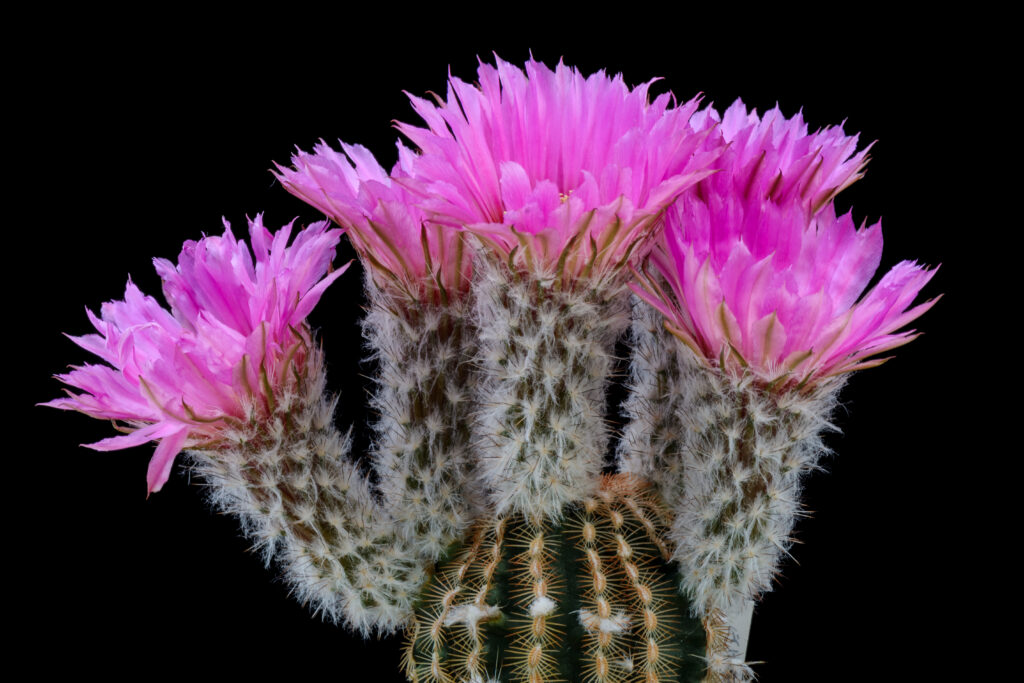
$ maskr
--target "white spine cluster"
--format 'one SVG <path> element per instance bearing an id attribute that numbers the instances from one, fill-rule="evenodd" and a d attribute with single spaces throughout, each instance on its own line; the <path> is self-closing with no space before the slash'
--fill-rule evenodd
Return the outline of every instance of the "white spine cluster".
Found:
<path id="1" fill-rule="evenodd" d="M 745 599 L 755 599 L 770 589 L 781 557 L 788 549 L 795 520 L 800 510 L 799 496 L 802 476 L 817 466 L 818 459 L 826 450 L 820 435 L 832 427 L 827 420 L 836 403 L 839 381 L 803 389 L 766 389 L 750 375 L 738 378 L 710 369 L 680 345 L 682 394 L 677 413 L 682 427 L 680 449 L 683 491 L 676 506 L 672 534 L 681 568 L 683 588 L 694 600 L 695 608 L 705 615 L 715 610 L 727 611 Z"/>
<path id="2" fill-rule="evenodd" d="M 383 499 L 393 517 L 397 533 L 428 561 L 436 561 L 453 541 L 458 541 L 481 507 L 482 494 L 478 491 L 469 450 L 471 397 L 467 394 L 470 375 L 467 346 L 472 342 L 465 302 L 453 300 L 445 305 L 420 303 L 383 292 L 367 277 L 370 306 L 363 326 L 368 348 L 379 366 L 370 406 L 380 415 L 374 427 L 376 435 L 372 456 Z"/>
<path id="3" fill-rule="evenodd" d="M 543 274 L 514 272 L 504 263 L 481 257 L 476 261 L 474 318 L 478 334 L 475 435 L 475 446 L 482 476 L 498 514 L 516 511 L 558 519 L 565 504 L 591 496 L 598 487 L 608 440 L 604 416 L 606 388 L 616 339 L 628 324 L 627 300 L 621 284 L 575 281 L 568 290 L 557 278 Z"/>
<path id="4" fill-rule="evenodd" d="M 378 504 L 363 473 L 348 458 L 350 438 L 337 432 L 332 422 L 335 401 L 324 393 L 325 381 L 320 351 L 313 349 L 302 377 L 291 389 L 277 396 L 273 415 L 229 429 L 213 448 L 190 451 L 194 467 L 206 481 L 212 503 L 222 510 L 238 516 L 247 535 L 254 540 L 267 562 L 277 561 L 298 597 L 331 620 L 342 621 L 366 635 L 372 632 L 391 632 L 408 622 L 413 603 L 426 577 L 424 566 L 412 547 L 396 534 L 389 513 Z"/>

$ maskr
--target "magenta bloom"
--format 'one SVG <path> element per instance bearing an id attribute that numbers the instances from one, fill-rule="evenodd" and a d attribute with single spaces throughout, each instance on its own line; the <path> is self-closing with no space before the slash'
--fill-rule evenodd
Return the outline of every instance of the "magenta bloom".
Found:
<path id="1" fill-rule="evenodd" d="M 338 225 L 345 229 L 361 258 L 381 287 L 395 286 L 419 299 L 434 297 L 441 293 L 463 293 L 469 288 L 470 258 L 464 247 L 463 237 L 456 232 L 426 220 L 424 211 L 416 205 L 418 197 L 411 195 L 401 183 L 410 176 L 414 154 L 399 142 L 399 160 L 389 176 L 365 147 L 341 143 L 344 153 L 338 153 L 322 141 L 311 154 L 299 150 L 292 158 L 293 169 L 279 166 L 275 175 L 288 191 L 320 210 Z"/>
<path id="2" fill-rule="evenodd" d="M 780 205 L 765 201 L 755 207 L 736 196 L 706 196 L 705 201 L 688 194 L 666 215 L 666 250 L 652 253 L 652 260 L 671 285 L 671 293 L 663 291 L 651 277 L 642 277 L 643 286 L 633 289 L 665 315 L 673 332 L 708 361 L 736 373 L 748 368 L 768 382 L 783 378 L 800 383 L 876 365 L 884 361 L 867 359 L 912 340 L 916 334 L 898 331 L 933 305 L 933 300 L 907 310 L 914 298 L 935 273 L 907 260 L 898 264 L 858 301 L 880 262 L 882 247 L 881 223 L 857 230 L 849 213 L 837 218 L 830 203 L 813 218 L 799 203 Z"/>
<path id="3" fill-rule="evenodd" d="M 237 241 L 226 223 L 223 236 L 185 242 L 177 266 L 164 259 L 153 260 L 172 310 L 166 310 L 129 281 L 124 300 L 103 304 L 100 318 L 86 311 L 98 333 L 71 339 L 110 364 L 79 367 L 57 378 L 82 392 L 43 405 L 80 411 L 94 417 L 127 422 L 134 431 L 88 445 L 100 451 L 126 448 L 154 440 L 160 441 L 148 469 L 148 491 L 158 491 L 167 480 L 175 457 L 185 447 L 215 440 L 225 420 L 249 418 L 251 412 L 272 409 L 276 390 L 287 382 L 295 364 L 303 363 L 311 338 L 305 319 L 327 287 L 347 266 L 326 276 L 341 232 L 327 229 L 326 223 L 313 224 L 298 234 L 288 247 L 292 224 L 271 235 L 259 216 L 249 224 L 255 262 L 245 243 Z"/>
<path id="4" fill-rule="evenodd" d="M 630 90 L 619 75 L 611 79 L 602 71 L 587 77 L 561 63 L 553 70 L 530 59 L 523 71 L 497 58 L 495 66 L 480 64 L 477 88 L 450 76 L 446 101 L 438 104 L 410 95 L 414 109 L 424 120 L 425 128 L 398 123 L 398 129 L 420 148 L 420 156 L 409 155 L 405 185 L 422 197 L 420 204 L 429 218 L 457 229 L 465 228 L 484 238 L 498 253 L 507 254 L 519 246 L 519 253 L 550 269 L 572 245 L 561 266 L 568 273 L 601 272 L 644 250 L 636 242 L 651 232 L 663 211 L 682 191 L 710 173 L 706 168 L 721 151 L 720 144 L 710 144 L 708 131 L 695 132 L 688 124 L 697 107 L 696 100 L 674 108 L 667 92 L 648 103 L 648 83 Z"/>
<path id="5" fill-rule="evenodd" d="M 829 128 L 810 134 L 800 115 L 786 120 L 776 107 L 761 118 L 737 100 L 722 116 L 709 107 L 690 119 L 696 131 L 712 129 L 728 147 L 714 165 L 717 172 L 683 195 L 666 213 L 664 239 L 650 259 L 670 284 L 670 292 L 663 291 L 656 280 L 645 273 L 634 290 L 663 313 L 675 334 L 710 362 L 736 373 L 748 368 L 766 381 L 804 382 L 879 364 L 867 359 L 914 339 L 914 333 L 898 331 L 928 309 L 934 301 L 906 310 L 934 272 L 907 261 L 897 265 L 865 296 L 857 302 L 880 263 L 882 248 L 881 224 L 857 230 L 849 214 L 837 218 L 830 201 L 837 193 L 861 177 L 868 149 L 856 152 L 857 136 L 847 137 L 841 128 Z"/>

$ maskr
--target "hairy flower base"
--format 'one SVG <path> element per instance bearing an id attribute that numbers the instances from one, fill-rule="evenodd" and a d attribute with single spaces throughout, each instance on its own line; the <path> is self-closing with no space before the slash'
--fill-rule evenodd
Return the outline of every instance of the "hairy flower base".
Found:
<path id="1" fill-rule="evenodd" d="M 677 509 L 683 492 L 681 458 L 675 457 L 680 448 L 681 428 L 677 412 L 685 387 L 680 378 L 681 367 L 679 342 L 664 328 L 664 315 L 635 295 L 631 301 L 632 319 L 629 337 L 631 351 L 627 398 L 622 407 L 622 413 L 627 419 L 617 450 L 618 471 L 654 482 L 663 501 L 673 510 Z"/>
<path id="2" fill-rule="evenodd" d="M 405 673 L 414 682 L 515 680 L 520 681 L 655 681 L 748 680 L 749 669 L 728 656 L 728 629 L 724 624 L 708 622 L 709 632 L 691 614 L 690 605 L 676 590 L 676 573 L 665 538 L 666 511 L 640 482 L 625 476 L 604 477 L 593 496 L 567 507 L 557 520 L 514 513 L 482 520 L 429 581 L 418 604 L 405 655 Z"/>
<path id="3" fill-rule="evenodd" d="M 471 398 L 471 364 L 466 361 L 473 343 L 467 299 L 452 301 L 446 306 L 412 300 L 376 286 L 371 278 L 367 278 L 366 289 L 370 304 L 363 325 L 364 336 L 378 366 L 370 408 L 381 415 L 374 425 L 376 436 L 372 454 L 381 494 L 392 512 L 398 534 L 428 559 L 434 561 L 462 534 L 486 503 L 474 476 L 476 464 L 469 447 L 473 406 Z"/>
<path id="4" fill-rule="evenodd" d="M 478 259 L 474 306 L 475 325 L 478 333 L 476 402 L 478 413 L 474 428 L 481 475 L 491 492 L 492 501 L 499 513 L 514 511 L 558 517 L 565 505 L 592 495 L 598 484 L 609 439 L 605 421 L 605 399 L 615 341 L 629 322 L 623 284 L 611 280 L 576 283 L 576 290 L 559 289 L 551 275 L 510 271 L 505 263 L 486 257 Z"/>
<path id="5" fill-rule="evenodd" d="M 827 451 L 821 439 L 822 432 L 835 429 L 828 421 L 836 402 L 841 380 L 818 384 L 803 391 L 770 389 L 751 373 L 740 378 L 709 369 L 684 348 L 679 349 L 681 364 L 676 391 L 680 394 L 676 410 L 680 438 L 678 451 L 663 454 L 664 461 L 656 465 L 653 475 L 661 490 L 678 491 L 672 533 L 683 578 L 682 587 L 703 614 L 734 609 L 744 600 L 755 600 L 771 588 L 780 561 L 792 542 L 791 536 L 800 508 L 801 478 L 816 467 L 820 456 Z"/>
<path id="6" fill-rule="evenodd" d="M 189 451 L 194 469 L 207 484 L 210 501 L 219 509 L 238 516 L 244 529 L 268 562 L 276 561 L 299 599 L 332 621 L 340 621 L 368 636 L 371 632 L 390 633 L 404 625 L 410 616 L 413 600 L 426 576 L 424 564 L 412 547 L 395 533 L 395 525 L 387 510 L 378 503 L 363 473 L 349 458 L 350 440 L 332 426 L 335 400 L 324 393 L 325 379 L 320 354 L 316 351 L 294 386 L 283 392 L 271 416 L 226 430 L 216 448 Z"/>

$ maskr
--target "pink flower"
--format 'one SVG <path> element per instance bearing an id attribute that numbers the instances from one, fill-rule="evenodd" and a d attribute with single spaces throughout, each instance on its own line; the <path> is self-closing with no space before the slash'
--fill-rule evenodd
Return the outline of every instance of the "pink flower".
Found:
<path id="1" fill-rule="evenodd" d="M 766 381 L 805 382 L 882 363 L 869 358 L 912 340 L 917 335 L 900 329 L 930 308 L 934 301 L 907 308 L 934 273 L 906 260 L 893 268 L 871 291 L 857 301 L 881 262 L 882 240 L 880 224 L 857 230 L 849 213 L 837 218 L 830 199 L 861 176 L 868 149 L 855 153 L 857 137 L 846 137 L 841 128 L 829 128 L 809 135 L 800 115 L 787 121 L 776 107 L 761 119 L 738 100 L 720 117 L 712 108 L 698 113 L 691 121 L 696 130 L 715 128 L 729 147 L 715 163 L 717 173 L 701 181 L 666 212 L 664 240 L 650 258 L 668 282 L 671 292 L 665 292 L 647 272 L 633 289 L 665 315 L 672 332 L 710 362 L 736 373 L 748 368 Z"/>
<path id="2" fill-rule="evenodd" d="M 226 223 L 223 236 L 185 242 L 177 266 L 164 259 L 153 260 L 172 310 L 166 310 L 129 281 L 124 300 L 103 304 L 100 318 L 86 310 L 97 333 L 71 339 L 110 364 L 78 366 L 57 379 L 83 392 L 43 404 L 53 407 L 80 411 L 94 417 L 123 421 L 135 429 L 126 435 L 105 439 L 88 446 L 102 451 L 126 448 L 154 440 L 159 441 L 147 474 L 148 492 L 158 491 L 167 480 L 175 457 L 185 447 L 215 440 L 226 420 L 249 418 L 251 411 L 273 410 L 275 391 L 287 383 L 294 366 L 304 363 L 311 336 L 305 319 L 329 284 L 342 274 L 347 266 L 326 275 L 341 231 L 326 229 L 326 223 L 313 224 L 298 234 L 290 246 L 291 223 L 271 236 L 259 217 L 249 223 L 255 263 L 245 243 L 237 241 Z"/>
<path id="3" fill-rule="evenodd" d="M 420 205 L 431 220 L 481 235 L 499 254 L 507 255 L 515 248 L 521 256 L 551 268 L 557 264 L 574 276 L 587 272 L 603 272 L 644 251 L 642 239 L 652 232 L 663 210 L 685 189 L 710 173 L 705 169 L 721 151 L 719 144 L 709 144 L 708 131 L 695 132 L 688 124 L 697 107 L 696 100 L 674 108 L 668 92 L 648 103 L 649 82 L 630 90 L 619 75 L 611 79 L 602 71 L 587 77 L 561 63 L 553 70 L 531 59 L 523 71 L 497 58 L 495 66 L 480 64 L 477 88 L 450 76 L 446 102 L 436 104 L 410 95 L 414 109 L 425 121 L 424 128 L 399 123 L 397 128 L 420 148 L 421 155 L 408 157 L 406 186 L 422 196 Z"/>
<path id="4" fill-rule="evenodd" d="M 929 309 L 934 301 L 907 308 L 934 273 L 908 261 L 900 262 L 858 301 L 880 263 L 882 246 L 881 223 L 857 230 L 849 213 L 837 218 L 830 203 L 813 218 L 806 207 L 792 202 L 780 206 L 767 200 L 754 205 L 735 195 L 706 195 L 702 200 L 694 194 L 685 197 L 666 215 L 666 251 L 654 251 L 651 259 L 670 284 L 671 294 L 663 291 L 652 277 L 642 276 L 643 287 L 633 289 L 665 315 L 671 330 L 700 355 L 734 373 L 748 368 L 766 381 L 806 382 L 883 363 L 866 359 L 913 340 L 914 333 L 897 331 Z"/>
<path id="5" fill-rule="evenodd" d="M 416 205 L 417 197 L 410 194 L 400 183 L 410 175 L 414 154 L 399 142 L 399 160 L 389 176 L 367 149 L 359 145 L 341 144 L 344 153 L 337 152 L 321 141 L 312 154 L 299 150 L 292 158 L 293 170 L 279 165 L 275 175 L 288 191 L 320 210 L 346 231 L 360 256 L 381 287 L 397 287 L 417 299 L 434 298 L 463 293 L 468 289 L 471 262 L 460 233 L 427 221 L 423 210 Z"/>

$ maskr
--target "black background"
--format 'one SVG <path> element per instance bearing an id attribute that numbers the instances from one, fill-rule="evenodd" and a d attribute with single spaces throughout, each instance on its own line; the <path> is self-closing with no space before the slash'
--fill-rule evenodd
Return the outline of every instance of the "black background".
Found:
<path id="1" fill-rule="evenodd" d="M 548 36 L 526 30 L 513 39 L 488 30 L 459 31 L 412 26 L 398 33 L 388 21 L 337 24 L 316 15 L 273 32 L 254 32 L 229 24 L 209 31 L 192 22 L 147 20 L 130 32 L 70 26 L 37 39 L 51 60 L 13 69 L 9 107 L 19 118 L 8 166 L 19 178 L 6 192 L 15 218 L 7 227 L 9 295 L 15 305 L 7 332 L 17 389 L 7 407 L 13 447 L 8 459 L 9 588 L 30 662 L 37 671 L 128 673 L 330 676 L 335 680 L 398 680 L 398 639 L 364 640 L 311 615 L 248 549 L 233 520 L 211 513 L 180 466 L 162 492 L 145 499 L 145 472 L 152 446 L 103 454 L 77 446 L 112 435 L 109 423 L 33 406 L 61 393 L 53 374 L 92 359 L 62 336 L 91 331 L 83 310 L 122 296 L 128 275 L 148 294 L 160 292 L 151 257 L 175 258 L 183 240 L 220 232 L 222 215 L 243 235 L 245 218 L 262 211 L 269 226 L 317 220 L 319 215 L 285 192 L 268 173 L 273 161 L 287 162 L 295 144 L 308 150 L 319 138 L 366 144 L 386 167 L 395 160 L 393 120 L 416 121 L 403 93 L 443 92 L 447 71 L 472 81 L 478 56 L 522 63 L 530 53 L 550 65 L 560 58 L 584 71 L 622 72 L 631 86 L 656 76 L 682 100 L 698 92 L 722 109 L 739 96 L 762 112 L 778 102 L 787 116 L 802 108 L 811 127 L 841 123 L 875 145 L 866 178 L 842 195 L 839 209 L 853 208 L 856 221 L 882 219 L 886 242 L 881 272 L 905 257 L 943 267 L 922 296 L 946 296 L 916 324 L 924 336 L 896 352 L 896 360 L 853 377 L 844 391 L 825 472 L 809 477 L 794 559 L 756 612 L 748 654 L 763 681 L 930 680 L 933 672 L 973 666 L 986 641 L 976 602 L 1001 586 L 974 583 L 987 515 L 975 512 L 985 448 L 972 434 L 978 426 L 967 411 L 991 398 L 983 385 L 1006 356 L 973 288 L 990 277 L 974 245 L 996 230 L 983 213 L 995 199 L 976 189 L 992 178 L 993 118 L 979 73 L 997 76 L 1002 62 L 964 48 L 965 24 L 882 35 L 875 25 L 806 31 L 732 33 L 726 18 L 643 28 L 611 18 L 599 29 L 580 29 L 556 12 Z M 358 264 L 327 292 L 311 319 L 326 346 L 331 387 L 344 395 L 336 419 L 366 443 L 366 365 L 360 365 L 361 272 Z M 346 244 L 336 264 L 353 257 Z"/>

